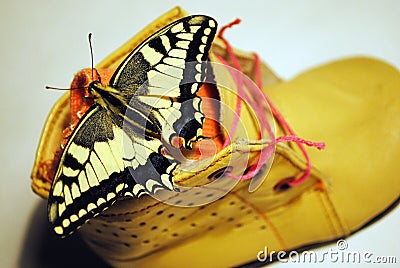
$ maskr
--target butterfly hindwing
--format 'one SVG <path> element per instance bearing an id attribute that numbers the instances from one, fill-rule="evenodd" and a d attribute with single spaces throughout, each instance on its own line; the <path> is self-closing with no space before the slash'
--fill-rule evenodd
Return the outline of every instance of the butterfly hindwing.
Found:
<path id="1" fill-rule="evenodd" d="M 129 173 L 134 181 L 134 185 L 127 181 L 128 187 L 127 192 L 139 197 L 138 190 L 142 193 L 154 194 L 158 188 L 173 190 L 172 179 L 173 175 L 172 174 L 178 163 L 176 160 L 161 152 L 164 145 L 160 139 L 153 138 L 149 138 L 132 131 L 129 127 L 124 126 L 123 154 L 123 158 L 125 165 L 129 169 Z"/>

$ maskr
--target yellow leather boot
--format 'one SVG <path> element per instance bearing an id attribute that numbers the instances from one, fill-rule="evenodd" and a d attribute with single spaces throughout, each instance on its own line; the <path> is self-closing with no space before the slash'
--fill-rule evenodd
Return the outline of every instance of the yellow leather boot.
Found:
<path id="1" fill-rule="evenodd" d="M 80 232 L 88 244 L 103 260 L 117 267 L 229 267 L 252 263 L 257 264 L 257 254 L 267 246 L 270 251 L 290 250 L 331 241 L 350 235 L 381 216 L 398 203 L 400 190 L 400 181 L 396 178 L 400 173 L 397 163 L 399 156 L 400 103 L 399 99 L 400 75 L 398 70 L 378 60 L 366 58 L 349 58 L 310 70 L 287 82 L 281 82 L 265 64 L 258 66 L 253 55 L 235 50 L 234 54 L 243 72 L 253 80 L 257 80 L 257 69 L 261 72 L 263 91 L 281 113 L 298 136 L 327 143 L 325 151 L 306 149 L 312 164 L 309 177 L 301 183 L 292 183 L 307 171 L 307 162 L 301 151 L 292 143 L 277 143 L 271 169 L 260 187 L 255 192 L 249 192 L 250 180 L 241 181 L 226 195 L 212 203 L 194 207 L 185 207 L 169 205 L 147 196 L 137 199 L 121 200 L 85 225 Z M 62 130 L 69 124 L 69 97 L 67 93 L 54 106 L 45 125 L 32 174 L 34 192 L 47 198 L 50 185 L 44 178 L 46 170 L 43 164 L 53 157 L 54 152 L 60 143 Z M 264 147 L 263 142 L 247 143 L 244 147 L 231 145 L 216 154 L 212 165 L 193 176 L 183 173 L 175 178 L 175 184 L 182 186 L 204 185 L 209 176 L 227 167 L 232 159 L 246 151 L 250 165 L 255 163 L 258 155 Z M 114 69 L 132 49 L 149 35 L 165 25 L 186 15 L 181 9 L 176 8 L 161 17 L 98 65 L 97 68 Z M 210 56 L 212 61 L 232 63 L 232 59 L 221 39 L 216 39 Z M 250 138 L 257 139 L 258 128 L 247 118 L 243 122 Z M 277 137 L 288 134 L 280 119 L 274 117 Z M 220 92 L 223 100 L 234 109 L 237 99 Z M 240 117 L 251 117 L 250 113 L 244 107 Z"/>

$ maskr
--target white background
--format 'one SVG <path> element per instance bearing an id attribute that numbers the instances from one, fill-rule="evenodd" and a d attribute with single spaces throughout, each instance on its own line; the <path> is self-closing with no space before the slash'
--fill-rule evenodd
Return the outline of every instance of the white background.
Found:
<path id="1" fill-rule="evenodd" d="M 31 192 L 30 185 L 30 173 L 37 144 L 43 124 L 49 110 L 61 92 L 43 90 L 45 85 L 68 87 L 74 73 L 84 67 L 90 67 L 90 58 L 87 41 L 87 32 L 93 32 L 95 61 L 98 62 L 154 19 L 176 5 L 180 5 L 190 13 L 212 15 L 222 26 L 238 17 L 242 19 L 242 24 L 226 32 L 226 36 L 234 46 L 249 51 L 256 51 L 282 78 L 289 79 L 308 68 L 339 58 L 352 55 L 369 55 L 384 59 L 400 69 L 400 1 L 351 1 L 347 0 L 321 1 L 180 1 L 63 1 L 43 1 L 2 1 L 0 11 L 1 48 L 0 53 L 1 68 L 0 77 L 0 161 L 1 165 L 0 198 L 1 213 L 0 226 L 0 267 L 60 267 L 79 263 L 78 256 L 84 254 L 89 259 L 93 258 L 80 242 L 73 239 L 61 242 L 50 237 L 47 231 L 45 202 Z M 349 250 L 372 251 L 375 255 L 395 255 L 400 263 L 400 249 L 399 234 L 400 212 L 398 208 L 379 222 L 348 239 Z M 275 264 L 270 267 L 302 267 L 302 264 Z M 369 265 L 367 267 L 394 267 L 395 265 Z M 86 266 L 98 266 L 95 261 L 87 261 Z M 334 245 L 319 251 L 335 249 Z M 45 255 L 57 256 L 52 258 Z"/>

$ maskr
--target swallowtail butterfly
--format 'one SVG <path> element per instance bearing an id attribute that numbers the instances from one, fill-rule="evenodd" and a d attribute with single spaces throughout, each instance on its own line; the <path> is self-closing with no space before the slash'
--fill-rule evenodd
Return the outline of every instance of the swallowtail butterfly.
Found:
<path id="1" fill-rule="evenodd" d="M 119 198 L 125 196 L 138 196 L 143 193 L 153 193 L 158 189 L 173 189 L 172 174 L 179 161 L 163 153 L 163 144 L 172 142 L 174 137 L 186 148 L 190 148 L 192 143 L 200 138 L 204 116 L 200 108 L 201 99 L 196 94 L 206 77 L 207 67 L 203 62 L 207 60 L 210 47 L 216 32 L 217 22 L 210 17 L 199 15 L 182 18 L 168 25 L 152 35 L 131 52 L 114 73 L 108 86 L 103 86 L 100 81 L 93 81 L 87 90 L 94 96 L 95 102 L 83 116 L 74 130 L 62 153 L 51 188 L 48 203 L 48 218 L 53 231 L 61 237 L 67 236 L 91 218 L 110 206 Z M 127 149 L 121 145 L 128 140 L 130 144 Z M 167 133 L 162 133 L 165 125 L 169 126 Z"/>

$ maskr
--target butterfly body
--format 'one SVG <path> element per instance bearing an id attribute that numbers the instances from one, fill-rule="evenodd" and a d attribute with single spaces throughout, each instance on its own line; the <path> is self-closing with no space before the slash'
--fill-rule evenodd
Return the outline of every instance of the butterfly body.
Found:
<path id="1" fill-rule="evenodd" d="M 159 123 L 154 117 L 152 107 L 140 101 L 136 95 L 117 90 L 111 86 L 103 86 L 100 81 L 94 81 L 88 86 L 88 91 L 93 97 L 96 103 L 104 109 L 113 121 L 113 123 L 117 125 L 121 128 L 123 128 L 124 123 L 129 125 L 129 129 L 133 131 L 134 133 L 143 132 L 148 140 L 149 137 L 160 139 L 160 133 L 162 130 Z M 129 117 L 126 116 L 127 112 L 129 108 Z M 144 120 L 147 122 L 142 122 Z"/>
<path id="2" fill-rule="evenodd" d="M 200 139 L 204 116 L 201 110 L 201 99 L 196 95 L 206 76 L 206 65 L 202 62 L 207 60 L 209 50 L 216 31 L 216 23 L 212 18 L 205 16 L 190 16 L 172 23 L 151 36 L 141 44 L 125 59 L 112 76 L 108 85 L 103 85 L 100 80 L 89 83 L 88 91 L 93 97 L 94 103 L 83 116 L 72 133 L 63 151 L 53 180 L 48 203 L 48 214 L 50 225 L 56 234 L 63 237 L 71 233 L 91 218 L 110 206 L 119 198 L 125 196 L 139 196 L 144 193 L 152 194 L 159 189 L 173 190 L 173 173 L 179 164 L 178 160 L 164 152 L 165 144 L 172 144 L 176 138 L 182 141 L 181 146 L 190 149 L 193 142 Z"/>

